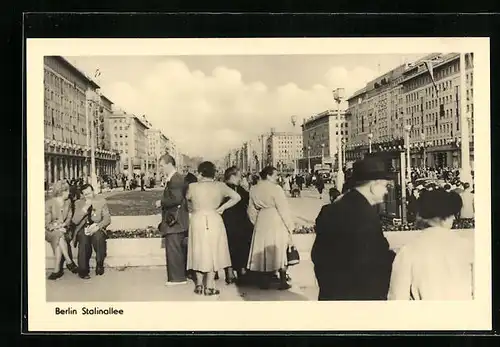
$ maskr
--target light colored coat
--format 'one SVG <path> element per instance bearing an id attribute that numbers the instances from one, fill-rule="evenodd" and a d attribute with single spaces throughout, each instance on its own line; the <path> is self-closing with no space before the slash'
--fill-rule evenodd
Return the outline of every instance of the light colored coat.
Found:
<path id="1" fill-rule="evenodd" d="M 474 257 L 473 242 L 461 236 L 454 231 L 450 229 L 432 227 L 424 230 L 416 240 L 404 246 L 399 250 L 393 263 L 390 287 L 388 296 L 388 300 L 469 300 L 473 298 L 473 261 Z"/>
<path id="2" fill-rule="evenodd" d="M 295 226 L 284 190 L 279 186 L 266 180 L 261 180 L 258 184 L 252 187 L 250 191 L 250 199 L 247 212 L 251 222 L 254 224 L 254 229 L 248 264 L 248 269 L 252 271 L 271 272 L 286 268 L 286 255 L 289 233 L 292 233 Z"/>

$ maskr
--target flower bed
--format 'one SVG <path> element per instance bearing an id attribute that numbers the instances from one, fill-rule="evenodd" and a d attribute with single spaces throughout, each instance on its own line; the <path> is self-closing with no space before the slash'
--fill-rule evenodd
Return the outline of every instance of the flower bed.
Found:
<path id="1" fill-rule="evenodd" d="M 111 239 L 121 239 L 144 238 L 157 238 L 162 237 L 156 227 L 148 226 L 150 227 L 145 228 L 126 230 L 117 230 L 108 232 L 108 237 Z M 384 222 L 382 228 L 384 232 L 411 231 L 418 231 L 419 229 L 414 226 L 414 224 L 407 224 L 398 226 L 390 225 Z M 474 220 L 461 220 L 454 223 L 453 229 L 474 229 Z M 293 234 L 311 234 L 315 233 L 315 226 L 302 226 L 297 228 L 293 232 Z"/>

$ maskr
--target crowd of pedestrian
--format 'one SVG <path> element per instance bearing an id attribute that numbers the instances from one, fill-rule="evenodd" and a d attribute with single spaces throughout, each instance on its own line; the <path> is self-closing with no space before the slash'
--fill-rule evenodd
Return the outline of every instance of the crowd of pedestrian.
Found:
<path id="1" fill-rule="evenodd" d="M 395 255 L 383 234 L 381 221 L 376 206 L 383 203 L 389 187 L 393 184 L 393 176 L 378 158 L 368 157 L 356 162 L 346 173 L 346 183 L 340 191 L 335 187 L 329 188 L 330 203 L 322 207 L 316 219 L 316 235 L 311 254 L 319 290 L 318 300 L 387 300 L 472 299 L 473 252 L 469 243 L 450 229 L 457 218 L 474 218 L 473 187 L 469 182 L 462 182 L 454 170 L 414 169 L 409 183 L 409 210 L 412 218 L 420 224 L 422 231 L 418 238 L 404 246 Z M 165 154 L 159 161 L 162 174 L 163 196 L 155 205 L 161 209 L 162 220 L 158 227 L 164 240 L 167 269 L 167 285 L 184 285 L 191 279 L 194 283 L 194 293 L 209 296 L 221 294 L 216 285 L 219 271 L 224 271 L 226 285 L 255 285 L 266 290 L 277 284 L 277 289 L 286 290 L 291 287 L 291 279 L 287 272 L 288 267 L 294 264 L 291 254 L 294 247 L 292 233 L 295 227 L 285 191 L 293 197 L 299 196 L 304 187 L 314 185 L 321 196 L 326 185 L 321 174 L 307 172 L 294 175 L 282 175 L 272 166 L 265 167 L 259 174 L 242 172 L 236 167 L 229 167 L 219 178 L 215 165 L 207 161 L 200 164 L 196 173 L 184 175 L 177 171 L 174 158 Z M 55 255 L 54 268 L 48 279 L 54 280 L 64 275 L 64 267 L 84 279 L 89 278 L 89 260 L 94 249 L 97 261 L 96 275 L 103 275 L 106 252 L 106 229 L 111 220 L 105 200 L 94 194 L 94 188 L 82 179 L 56 182 L 45 208 L 45 236 Z M 143 189 L 148 176 L 138 175 L 133 177 Z M 71 245 L 78 248 L 78 265 L 74 263 Z M 124 180 L 125 190 L 127 177 L 114 176 L 106 180 Z"/>
<path id="2" fill-rule="evenodd" d="M 269 288 L 276 282 L 279 289 L 285 290 L 290 288 L 290 278 L 287 274 L 288 261 L 287 252 L 292 246 L 292 233 L 295 227 L 285 194 L 278 184 L 278 171 L 272 166 L 264 168 L 256 179 L 253 174 L 244 174 L 236 167 L 227 168 L 220 180 L 216 180 L 216 166 L 211 162 L 204 162 L 199 165 L 197 175 L 189 174 L 184 177 L 175 169 L 175 161 L 171 156 L 165 155 L 159 161 L 167 180 L 163 198 L 156 203 L 162 210 L 162 221 L 158 227 L 165 240 L 168 285 L 184 285 L 190 277 L 194 283 L 194 293 L 209 296 L 220 294 L 220 290 L 215 286 L 219 271 L 224 271 L 226 284 L 255 285 L 261 288 Z"/>

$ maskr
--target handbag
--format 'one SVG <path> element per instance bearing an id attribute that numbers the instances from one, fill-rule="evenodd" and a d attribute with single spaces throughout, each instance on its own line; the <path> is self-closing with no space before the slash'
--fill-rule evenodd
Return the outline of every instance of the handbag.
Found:
<path id="1" fill-rule="evenodd" d="M 299 253 L 295 246 L 289 246 L 287 249 L 287 264 L 288 266 L 292 266 L 300 263 L 300 259 Z"/>
<path id="2" fill-rule="evenodd" d="M 167 212 L 165 216 L 165 221 L 168 227 L 172 227 L 176 224 L 178 223 L 180 206 L 177 206 L 175 212 Z"/>

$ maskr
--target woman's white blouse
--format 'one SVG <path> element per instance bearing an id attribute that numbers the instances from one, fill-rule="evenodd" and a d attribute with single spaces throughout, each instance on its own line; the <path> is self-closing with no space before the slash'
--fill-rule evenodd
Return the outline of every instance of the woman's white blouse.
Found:
<path id="1" fill-rule="evenodd" d="M 455 231 L 448 229 L 432 227 L 424 230 L 415 240 L 401 248 L 397 254 L 393 264 L 390 287 L 388 296 L 388 300 L 469 300 L 473 298 L 473 278 L 474 244 L 471 240 L 461 236 Z"/>

